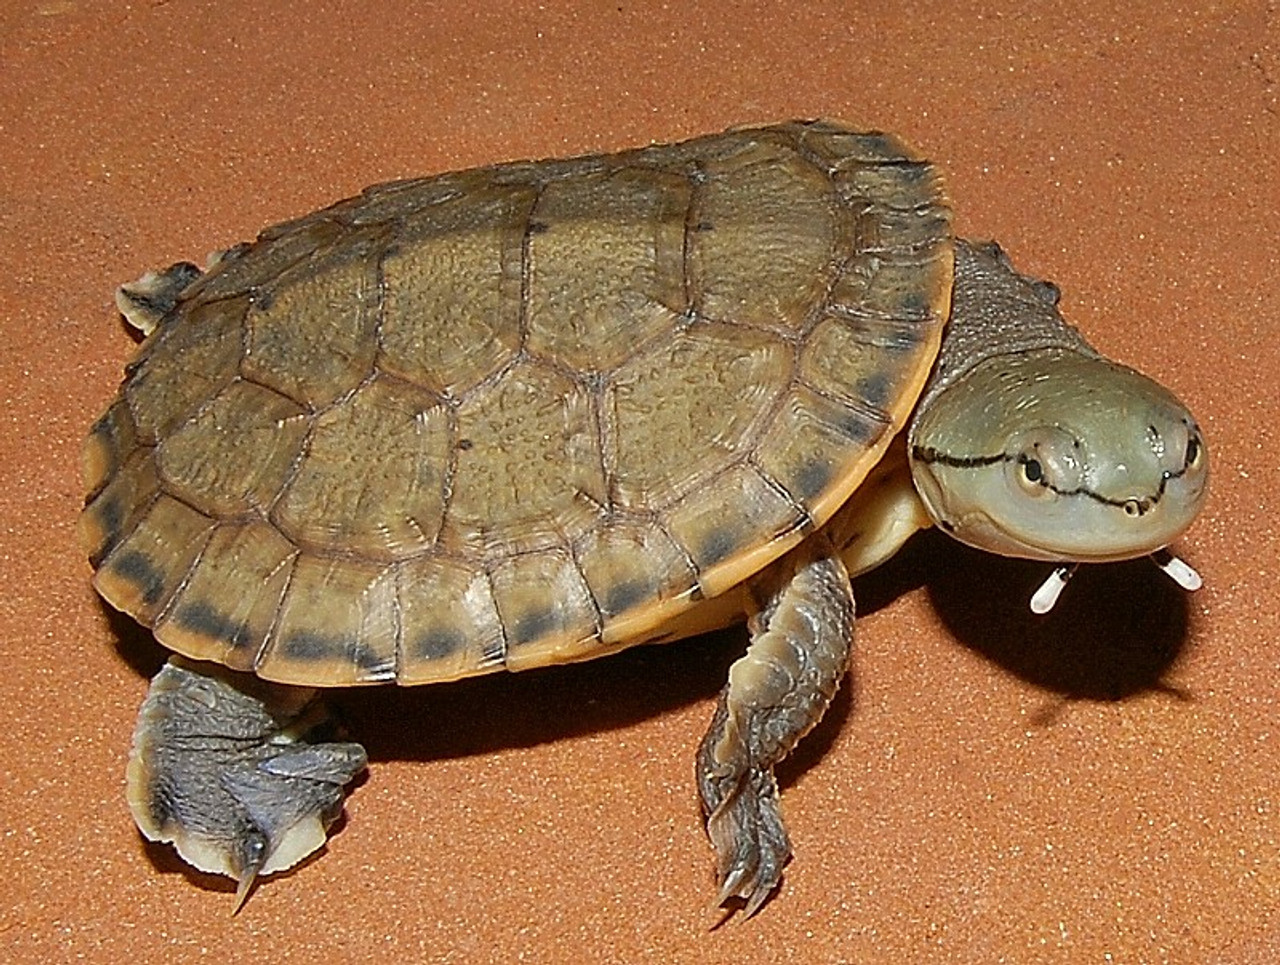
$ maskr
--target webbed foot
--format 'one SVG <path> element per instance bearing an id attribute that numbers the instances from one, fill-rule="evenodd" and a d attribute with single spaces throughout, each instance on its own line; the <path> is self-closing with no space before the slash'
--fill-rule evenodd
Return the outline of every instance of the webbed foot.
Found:
<path id="1" fill-rule="evenodd" d="M 128 767 L 127 796 L 136 824 L 149 840 L 172 843 L 182 858 L 202 871 L 228 875 L 238 882 L 236 910 L 242 905 L 258 876 L 288 869 L 324 844 L 328 828 L 341 812 L 345 785 L 366 767 L 366 751 L 356 743 L 320 742 L 317 738 L 328 718 L 310 690 L 267 683 L 245 675 L 175 657 L 156 675 L 140 711 Z"/>

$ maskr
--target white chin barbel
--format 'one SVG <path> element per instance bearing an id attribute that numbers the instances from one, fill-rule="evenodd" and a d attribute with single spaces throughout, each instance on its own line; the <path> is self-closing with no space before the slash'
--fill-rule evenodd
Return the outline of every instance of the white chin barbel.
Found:
<path id="1" fill-rule="evenodd" d="M 1075 562 L 1057 566 L 1035 592 L 1030 599 L 1030 609 L 1037 614 L 1044 614 L 1052 610 L 1064 588 L 1080 564 Z M 1168 552 L 1166 548 L 1149 555 L 1152 561 L 1177 584 L 1185 590 L 1192 591 L 1199 589 L 1202 585 L 1202 579 L 1196 570 L 1184 561 Z"/>

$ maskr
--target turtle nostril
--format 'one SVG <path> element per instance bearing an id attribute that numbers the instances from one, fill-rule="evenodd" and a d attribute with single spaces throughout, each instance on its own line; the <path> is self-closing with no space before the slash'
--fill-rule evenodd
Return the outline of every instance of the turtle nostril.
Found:
<path id="1" fill-rule="evenodd" d="M 1130 498 L 1123 503 L 1123 509 L 1127 516 L 1134 517 L 1140 517 L 1149 511 L 1153 504 L 1153 500 L 1147 496 L 1140 498 Z"/>

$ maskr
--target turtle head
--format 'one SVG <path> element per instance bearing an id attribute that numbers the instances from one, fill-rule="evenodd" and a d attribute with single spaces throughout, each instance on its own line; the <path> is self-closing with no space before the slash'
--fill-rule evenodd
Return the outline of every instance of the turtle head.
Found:
<path id="1" fill-rule="evenodd" d="M 1166 389 L 1136 371 L 1098 357 L 1059 347 L 986 358 L 927 401 L 913 422 L 909 445 L 914 483 L 930 515 L 940 527 L 964 543 L 1002 555 L 1067 563 L 1123 560 L 1159 552 L 1187 529 L 1203 505 L 1207 490 L 1208 458 L 1199 428 L 1187 409 Z M 1199 584 L 1190 568 L 1175 560 L 1161 565 L 1184 585 Z"/>

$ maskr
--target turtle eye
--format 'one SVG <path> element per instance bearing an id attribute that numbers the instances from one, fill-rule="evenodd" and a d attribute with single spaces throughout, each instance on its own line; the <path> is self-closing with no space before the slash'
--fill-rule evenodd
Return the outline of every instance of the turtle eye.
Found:
<path id="1" fill-rule="evenodd" d="M 1007 483 L 1023 496 L 1038 500 L 1052 500 L 1076 491 L 1082 486 L 1084 469 L 1078 440 L 1070 433 L 1056 426 L 1033 426 L 1009 439 L 1004 447 Z"/>
<path id="2" fill-rule="evenodd" d="M 1048 492 L 1048 485 L 1045 477 L 1044 468 L 1040 460 L 1030 453 L 1024 453 L 1017 456 L 1018 470 L 1017 475 L 1022 488 L 1031 494 L 1039 494 Z"/>

